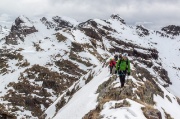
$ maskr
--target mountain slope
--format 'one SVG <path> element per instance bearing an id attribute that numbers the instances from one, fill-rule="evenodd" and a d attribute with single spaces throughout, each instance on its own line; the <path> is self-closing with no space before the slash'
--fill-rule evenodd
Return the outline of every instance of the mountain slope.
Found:
<path id="1" fill-rule="evenodd" d="M 107 20 L 93 19 L 80 23 L 70 18 L 57 16 L 50 18 L 44 17 L 35 21 L 23 16 L 18 17 L 13 24 L 10 30 L 4 29 L 0 32 L 0 43 L 1 47 L 0 52 L 1 57 L 0 72 L 0 78 L 2 83 L 0 96 L 2 100 L 1 105 L 1 111 L 0 115 L 13 118 L 67 118 L 64 116 L 73 116 L 73 118 L 91 118 L 92 115 L 113 118 L 114 115 L 118 119 L 120 115 L 113 112 L 115 111 L 122 111 L 124 118 L 150 118 L 147 116 L 154 116 L 165 119 L 169 114 L 175 119 L 179 117 L 178 111 L 180 113 L 179 105 L 180 101 L 176 96 L 180 97 L 179 89 L 180 79 L 180 64 L 178 61 L 180 54 L 179 40 L 180 36 L 167 33 L 169 27 L 165 27 L 163 31 L 155 31 L 147 29 L 142 26 L 128 26 L 125 22 L 119 15 L 113 15 Z M 108 59 L 115 53 L 124 53 L 128 53 L 131 63 L 133 71 L 127 82 L 127 87 L 122 92 L 119 88 L 119 80 L 114 77 L 106 77 L 108 73 L 107 68 Z M 67 110 L 71 109 L 73 115 L 67 115 Z M 101 100 L 101 95 L 105 95 L 105 100 Z M 171 112 L 170 107 L 176 109 L 176 111 Z M 131 110 L 137 108 L 138 113 Z M 77 110 L 73 108 L 74 106 L 78 106 Z M 153 112 L 154 115 L 147 115 Z M 121 106 L 126 107 L 121 110 Z M 165 102 L 168 106 L 163 105 Z M 106 83 L 106 87 L 102 86 Z"/>

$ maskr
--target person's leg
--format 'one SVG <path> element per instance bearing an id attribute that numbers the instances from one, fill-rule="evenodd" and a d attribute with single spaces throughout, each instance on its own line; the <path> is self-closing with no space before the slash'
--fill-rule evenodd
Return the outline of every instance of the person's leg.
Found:
<path id="1" fill-rule="evenodd" d="M 112 68 L 114 67 L 110 66 L 110 74 L 112 74 Z"/>
<path id="2" fill-rule="evenodd" d="M 121 87 L 123 87 L 123 76 L 121 75 L 120 77 Z"/>
<path id="3" fill-rule="evenodd" d="M 116 69 L 114 65 L 112 69 L 112 74 L 115 74 Z"/>
<path id="4" fill-rule="evenodd" d="M 121 77 L 121 87 L 124 87 L 125 79 L 125 77 L 124 73 Z"/>
<path id="5" fill-rule="evenodd" d="M 122 88 L 123 85 L 123 74 L 120 70 L 119 73 L 119 77 L 121 85 Z"/>

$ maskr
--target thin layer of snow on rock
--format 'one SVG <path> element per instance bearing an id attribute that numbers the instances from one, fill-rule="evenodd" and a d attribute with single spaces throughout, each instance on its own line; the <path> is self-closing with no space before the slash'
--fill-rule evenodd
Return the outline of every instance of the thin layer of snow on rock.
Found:
<path id="1" fill-rule="evenodd" d="M 119 119 L 146 119 L 146 118 L 143 113 L 141 109 L 141 107 L 145 107 L 144 106 L 132 100 L 128 99 L 126 99 L 130 104 L 132 106 L 128 107 L 115 108 L 115 103 L 122 103 L 123 101 L 124 100 L 118 101 L 110 101 L 104 104 L 103 109 L 100 114 L 101 114 L 102 118 L 103 119 L 116 119 L 114 118 Z"/>

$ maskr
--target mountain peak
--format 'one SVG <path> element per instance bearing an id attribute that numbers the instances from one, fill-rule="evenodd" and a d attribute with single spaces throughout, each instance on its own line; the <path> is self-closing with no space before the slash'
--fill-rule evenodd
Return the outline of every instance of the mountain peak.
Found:
<path id="1" fill-rule="evenodd" d="M 55 23 L 56 23 L 58 28 L 56 29 L 67 28 L 72 28 L 73 27 L 73 23 L 72 25 L 68 20 L 63 19 L 62 17 L 56 16 L 52 18 Z"/>
<path id="2" fill-rule="evenodd" d="M 22 24 L 23 25 L 28 27 L 32 27 L 33 26 L 33 22 L 29 20 L 29 18 L 23 15 L 21 15 L 15 19 L 15 25 L 18 26 Z"/>
<path id="3" fill-rule="evenodd" d="M 161 30 L 168 34 L 170 34 L 174 36 L 180 35 L 180 26 L 172 25 L 168 25 L 170 26 L 163 27 Z"/>
<path id="4" fill-rule="evenodd" d="M 115 19 L 119 21 L 124 24 L 126 24 L 123 18 L 119 16 L 121 15 L 118 14 L 112 14 L 110 17 L 110 18 Z"/>

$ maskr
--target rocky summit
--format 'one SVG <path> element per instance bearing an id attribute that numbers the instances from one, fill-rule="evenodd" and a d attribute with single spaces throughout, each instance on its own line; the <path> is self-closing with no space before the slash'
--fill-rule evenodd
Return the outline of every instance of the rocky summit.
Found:
<path id="1" fill-rule="evenodd" d="M 120 15 L 114 14 L 110 16 L 110 18 L 105 20 L 97 19 L 91 19 L 83 22 L 79 22 L 71 18 L 57 16 L 51 17 L 44 17 L 36 19 L 32 19 L 22 15 L 16 18 L 9 29 L 0 24 L 0 79 L 1 83 L 0 92 L 0 118 L 5 119 L 180 119 L 180 66 L 180 30 L 180 26 L 171 25 L 164 27 L 160 30 L 151 30 L 141 25 L 135 26 L 128 25 Z M 122 54 L 127 52 L 131 67 L 131 75 L 126 78 L 125 88 L 120 88 L 120 82 L 118 74 L 110 75 L 108 66 L 110 59 L 114 57 L 114 54 Z"/>

